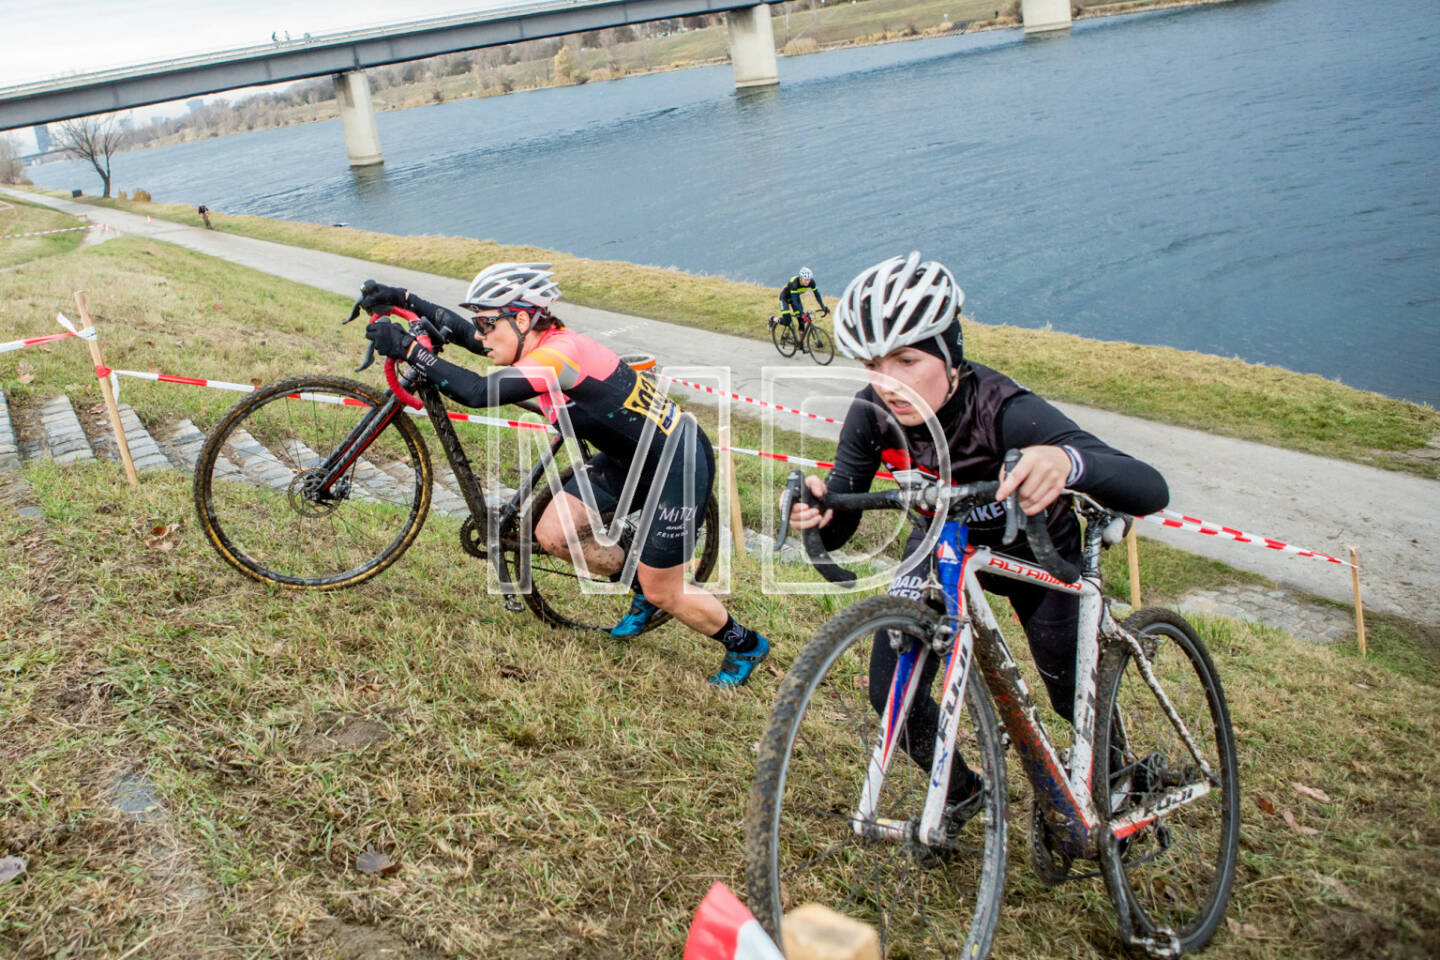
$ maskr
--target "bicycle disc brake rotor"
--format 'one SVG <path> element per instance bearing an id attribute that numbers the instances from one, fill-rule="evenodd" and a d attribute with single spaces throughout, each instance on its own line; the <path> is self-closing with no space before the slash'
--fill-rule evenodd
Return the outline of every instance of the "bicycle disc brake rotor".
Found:
<path id="1" fill-rule="evenodd" d="M 290 504 L 297 514 L 308 517 L 326 517 L 333 513 L 340 503 L 348 498 L 350 490 L 350 477 L 341 476 L 332 486 L 330 491 L 323 495 L 317 492 L 326 471 L 317 467 L 298 472 L 287 487 L 287 496 Z"/>

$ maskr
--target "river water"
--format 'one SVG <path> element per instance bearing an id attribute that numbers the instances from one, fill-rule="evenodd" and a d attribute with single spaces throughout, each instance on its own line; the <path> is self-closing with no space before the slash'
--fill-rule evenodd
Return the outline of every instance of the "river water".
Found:
<path id="1" fill-rule="evenodd" d="M 384 168 L 353 174 L 346 166 L 338 120 L 120 155 L 115 162 L 117 189 L 148 188 L 158 200 L 402 234 L 459 234 L 779 285 L 802 265 L 814 267 L 822 291 L 834 296 L 861 267 L 913 247 L 952 266 L 967 294 L 967 311 L 980 321 L 1055 328 L 1089 337 L 1170 345 L 1313 372 L 1410 400 L 1440 402 L 1440 2 L 1405 0 L 1369 5 L 1343 0 L 1259 0 L 1076 23 L 1070 34 L 1026 41 L 1013 29 L 782 59 L 779 89 L 736 93 L 728 65 L 379 114 Z M 68 161 L 29 171 L 41 186 L 95 190 L 94 174 Z"/>

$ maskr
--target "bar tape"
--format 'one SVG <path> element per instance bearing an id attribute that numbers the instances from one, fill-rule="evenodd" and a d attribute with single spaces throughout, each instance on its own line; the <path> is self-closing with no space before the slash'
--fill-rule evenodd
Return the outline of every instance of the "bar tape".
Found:
<path id="1" fill-rule="evenodd" d="M 68 232 L 88 230 L 101 225 L 98 224 L 88 224 L 79 226 L 40 231 L 35 231 L 6 235 L 0 235 L 0 240 L 32 237 L 63 233 Z"/>

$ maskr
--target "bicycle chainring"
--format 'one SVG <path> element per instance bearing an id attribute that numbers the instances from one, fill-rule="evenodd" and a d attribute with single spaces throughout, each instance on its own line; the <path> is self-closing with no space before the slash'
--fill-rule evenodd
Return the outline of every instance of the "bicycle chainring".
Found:
<path id="1" fill-rule="evenodd" d="M 465 552 L 473 557 L 483 560 L 488 559 L 484 533 L 472 514 L 462 522 L 459 533 L 460 544 Z"/>
<path id="2" fill-rule="evenodd" d="M 1047 887 L 1057 887 L 1069 877 L 1073 861 L 1070 856 L 1054 849 L 1050 841 L 1050 832 L 1039 803 L 1032 803 L 1028 841 L 1030 866 L 1037 878 Z"/>

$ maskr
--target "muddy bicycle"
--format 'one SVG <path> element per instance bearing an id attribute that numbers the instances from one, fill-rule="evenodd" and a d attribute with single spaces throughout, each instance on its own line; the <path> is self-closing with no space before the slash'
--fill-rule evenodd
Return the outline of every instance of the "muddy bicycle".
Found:
<path id="1" fill-rule="evenodd" d="M 529 609 L 549 626 L 609 630 L 629 608 L 630 592 L 599 593 L 582 589 L 581 580 L 610 584 L 615 578 L 584 571 L 543 551 L 534 529 L 558 490 L 592 451 L 587 443 L 555 434 L 509 497 L 484 489 L 437 390 L 415 369 L 389 358 L 384 365 L 386 391 L 347 378 L 317 374 L 286 379 L 260 388 L 234 405 L 211 431 L 195 467 L 193 494 L 200 527 L 224 562 L 256 581 L 287 588 L 324 590 L 354 587 L 382 573 L 414 544 L 436 500 L 437 481 L 427 447 L 409 410 L 425 414 L 441 445 L 451 474 L 442 490 L 463 552 L 492 565 L 509 611 Z M 714 569 L 719 547 L 718 503 L 712 496 L 702 513 L 689 563 L 693 582 L 704 582 Z M 391 315 L 406 321 L 426 348 L 438 353 L 444 340 L 430 323 L 403 309 L 374 312 L 371 323 Z M 638 508 L 619 518 L 607 512 L 600 518 L 628 553 L 643 522 Z M 670 618 L 662 611 L 645 627 L 649 631 Z M 357 371 L 374 361 L 372 344 Z M 357 303 L 346 323 L 360 314 Z"/>
<path id="2" fill-rule="evenodd" d="M 877 926 L 884 957 L 984 957 L 991 947 L 1003 896 L 1007 854 L 1005 750 L 1014 747 L 1034 794 L 1029 820 L 1030 866 L 1044 885 L 1101 877 L 1115 910 L 1121 942 L 1160 958 L 1204 948 L 1222 920 L 1236 872 L 1240 803 L 1235 741 L 1220 679 L 1195 629 L 1173 611 L 1146 607 L 1117 624 L 1100 587 L 1100 550 L 1123 537 L 1125 519 L 1080 494 L 1069 494 L 1086 524 L 1081 569 L 1055 552 L 1041 514 L 1024 527 L 1038 564 L 969 544 L 965 517 L 994 498 L 998 482 L 918 486 L 880 492 L 826 495 L 819 509 L 904 510 L 918 526 L 933 512 L 942 523 L 921 600 L 872 595 L 826 622 L 788 671 L 760 744 L 746 819 L 746 874 L 751 909 L 778 943 L 785 909 L 814 900 Z M 1073 742 L 1060 752 L 1046 731 L 977 578 L 980 571 L 1080 596 Z M 911 761 L 907 716 L 938 666 L 942 679 L 931 769 Z M 885 709 L 878 716 L 869 701 L 864 673 L 870 643 L 890 643 L 899 654 Z M 982 781 L 963 813 L 946 806 L 951 767 L 963 751 Z M 803 531 L 807 555 L 825 578 L 845 585 L 855 578 L 826 554 L 816 528 Z M 782 499 L 782 524 L 797 497 L 817 503 L 795 472 Z M 1018 507 L 1011 496 L 1005 543 L 1018 536 Z M 1072 873 L 1077 860 L 1098 861 L 1094 872 Z"/>

